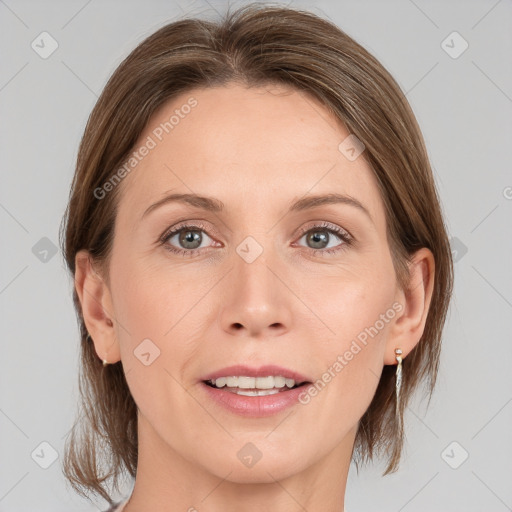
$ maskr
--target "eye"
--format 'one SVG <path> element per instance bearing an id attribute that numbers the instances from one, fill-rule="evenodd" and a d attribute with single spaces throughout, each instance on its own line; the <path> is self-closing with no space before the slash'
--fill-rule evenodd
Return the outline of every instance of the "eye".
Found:
<path id="1" fill-rule="evenodd" d="M 202 249 L 212 245 L 211 244 L 204 247 L 200 247 L 205 241 L 212 240 L 206 233 L 206 227 L 200 224 L 198 225 L 180 225 L 167 232 L 161 237 L 160 241 L 165 248 L 171 252 L 182 255 L 189 256 L 194 256 Z"/>
<path id="2" fill-rule="evenodd" d="M 179 224 L 163 234 L 160 239 L 160 244 L 164 246 L 166 250 L 178 255 L 188 257 L 193 257 L 210 247 L 216 246 L 206 242 L 214 242 L 218 248 L 218 243 L 208 236 L 206 232 L 207 228 L 205 225 L 198 223 L 197 225 L 187 224 Z M 323 256 L 327 254 L 332 254 L 345 249 L 352 244 L 353 238 L 348 232 L 337 226 L 328 222 L 323 222 L 308 228 L 302 228 L 300 240 L 305 237 L 307 243 L 315 255 L 318 253 Z"/>
<path id="3" fill-rule="evenodd" d="M 301 230 L 301 239 L 306 238 L 306 243 L 310 245 L 309 248 L 316 252 L 331 254 L 344 249 L 352 243 L 352 237 L 346 231 L 333 224 L 326 222 L 321 223 L 321 224 Z M 337 240 L 341 240 L 341 243 L 336 244 Z"/>

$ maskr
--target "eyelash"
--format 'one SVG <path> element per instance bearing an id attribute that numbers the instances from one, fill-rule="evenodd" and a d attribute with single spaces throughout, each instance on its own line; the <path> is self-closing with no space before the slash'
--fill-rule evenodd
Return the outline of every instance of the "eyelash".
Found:
<path id="1" fill-rule="evenodd" d="M 307 228 L 301 228 L 299 239 L 308 233 L 317 230 L 327 231 L 335 235 L 344 242 L 340 245 L 334 248 L 326 249 L 315 249 L 303 247 L 312 251 L 315 256 L 318 251 L 323 256 L 333 254 L 338 252 L 344 250 L 353 243 L 353 237 L 346 231 L 328 222 L 324 221 L 320 223 Z M 207 227 L 200 223 L 192 225 L 190 224 L 180 224 L 175 227 L 171 231 L 167 231 L 160 237 L 159 242 L 168 251 L 175 254 L 186 257 L 193 257 L 202 252 L 202 249 L 207 249 L 209 248 L 195 249 L 182 249 L 171 246 L 167 243 L 170 238 L 179 232 L 188 230 L 201 231 L 207 232 Z"/>

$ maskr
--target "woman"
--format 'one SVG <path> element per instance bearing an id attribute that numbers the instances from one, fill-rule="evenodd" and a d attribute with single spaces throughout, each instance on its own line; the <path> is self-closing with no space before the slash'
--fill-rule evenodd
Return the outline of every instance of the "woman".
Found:
<path id="1" fill-rule="evenodd" d="M 308 12 L 256 4 L 243 7 L 217 23 L 192 18 L 168 24 L 146 39 L 123 61 L 108 82 L 89 119 L 82 139 L 63 228 L 63 250 L 75 284 L 74 301 L 80 323 L 82 412 L 66 446 L 64 473 L 79 494 L 101 494 L 117 512 L 229 510 L 235 503 L 238 510 L 342 510 L 350 461 L 367 462 L 379 454 L 389 462 L 385 474 L 397 470 L 403 443 L 402 415 L 413 392 L 426 381 L 432 393 L 438 368 L 441 335 L 452 290 L 453 273 L 450 247 L 421 131 L 400 88 L 379 62 L 336 26 Z M 136 479 L 131 497 L 115 505 L 105 482 L 111 478 L 116 489 L 123 470 Z"/>

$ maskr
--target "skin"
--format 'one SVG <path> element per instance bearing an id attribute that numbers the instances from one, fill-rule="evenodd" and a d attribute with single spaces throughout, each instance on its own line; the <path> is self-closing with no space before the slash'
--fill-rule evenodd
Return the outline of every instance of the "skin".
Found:
<path id="1" fill-rule="evenodd" d="M 280 86 L 250 88 L 233 83 L 224 87 L 191 90 L 164 105 L 153 117 L 135 147 L 139 147 L 159 124 L 193 96 L 199 104 L 123 179 L 108 279 L 92 267 L 86 251 L 77 253 L 76 286 L 87 327 L 99 357 L 113 363 L 121 359 L 130 390 L 138 407 L 139 463 L 134 490 L 125 512 L 225 511 L 228 504 L 237 503 L 238 511 L 343 511 L 345 488 L 358 422 L 373 398 L 383 366 L 396 364 L 394 350 L 402 347 L 404 360 L 423 334 L 433 287 L 434 260 L 431 251 L 421 248 L 412 259 L 410 292 L 398 287 L 387 240 L 384 207 L 371 169 L 362 156 L 351 162 L 337 148 L 349 133 L 320 103 L 308 95 Z M 264 418 L 246 418 L 230 413 L 207 398 L 199 380 L 208 373 L 240 362 L 251 365 L 276 364 L 295 370 L 315 381 L 349 348 L 352 341 L 397 302 L 403 307 L 307 405 L 297 404 L 276 415 Z M 205 225 L 200 249 L 186 249 L 175 235 L 166 244 L 197 253 L 192 258 L 174 254 L 155 242 L 165 231 L 182 220 Z M 139 220 L 146 209 L 171 191 L 215 197 L 225 204 L 224 212 L 214 213 L 180 203 L 166 204 Z M 371 219 L 361 210 L 346 204 L 331 204 L 297 212 L 287 212 L 289 205 L 302 197 L 336 192 L 358 199 L 370 213 Z M 323 254 L 299 228 L 311 229 L 323 221 L 348 231 L 355 240 L 348 245 L 324 228 L 313 229 L 328 238 L 328 248 L 343 247 L 337 253 Z M 147 337 L 160 349 L 160 356 L 146 367 L 133 352 Z M 235 250 L 248 235 L 261 245 L 263 253 L 249 264 Z M 246 468 L 236 454 L 249 441 L 263 453 L 257 464 Z"/>

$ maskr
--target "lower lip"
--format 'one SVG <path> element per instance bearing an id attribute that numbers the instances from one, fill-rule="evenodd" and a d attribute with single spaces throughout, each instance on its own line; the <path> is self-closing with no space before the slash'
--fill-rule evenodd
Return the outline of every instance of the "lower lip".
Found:
<path id="1" fill-rule="evenodd" d="M 212 399 L 228 410 L 236 414 L 247 417 L 264 417 L 276 414 L 299 402 L 299 396 L 308 388 L 307 384 L 291 389 L 270 395 L 262 396 L 251 396 L 239 395 L 235 393 L 221 389 L 212 387 L 201 381 L 201 385 Z"/>

